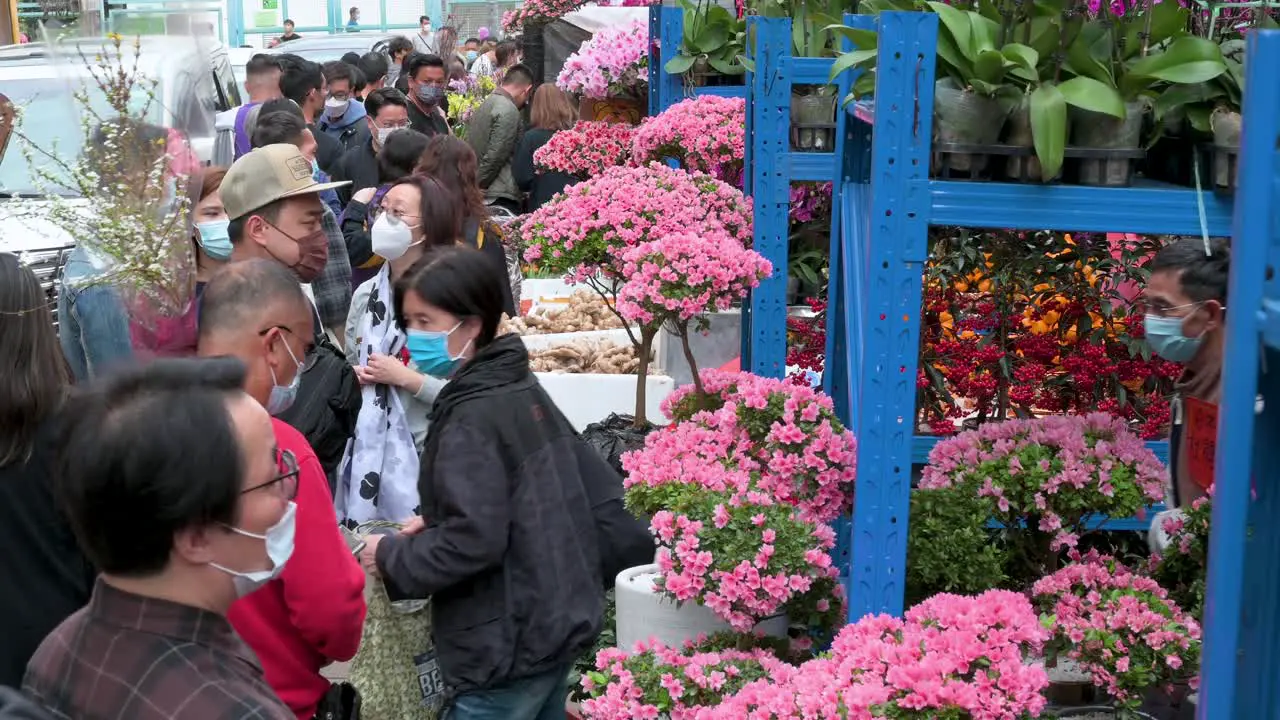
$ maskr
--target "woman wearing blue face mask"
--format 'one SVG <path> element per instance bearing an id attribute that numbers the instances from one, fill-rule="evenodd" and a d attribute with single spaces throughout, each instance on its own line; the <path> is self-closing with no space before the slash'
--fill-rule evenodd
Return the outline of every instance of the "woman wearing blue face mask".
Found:
<path id="1" fill-rule="evenodd" d="M 227 169 L 215 166 L 204 168 L 199 198 L 193 208 L 194 239 L 196 247 L 197 270 L 196 275 L 196 297 L 198 306 L 208 280 L 229 261 L 232 249 L 228 231 L 229 221 L 220 197 L 220 186 Z"/>
<path id="2" fill-rule="evenodd" d="M 346 355 L 361 383 L 363 399 L 354 434 L 339 469 L 337 499 L 339 517 L 357 524 L 378 520 L 402 522 L 417 514 L 418 459 L 426 440 L 431 404 L 445 383 L 443 379 L 428 375 L 411 360 L 404 330 L 392 312 L 394 284 L 422 257 L 427 248 L 456 242 L 461 232 L 460 210 L 452 195 L 431 177 L 416 175 L 397 180 L 386 192 L 369 233 L 373 252 L 385 261 L 373 277 L 356 288 L 346 326 Z"/>
<path id="3" fill-rule="evenodd" d="M 406 330 L 409 354 L 421 372 L 450 380 L 436 398 L 418 482 L 422 519 L 409 523 L 400 535 L 372 537 L 360 556 L 367 570 L 379 574 L 392 598 L 431 598 L 434 649 L 427 662 L 436 663 L 450 697 L 444 698 L 450 720 L 502 717 L 512 720 L 563 718 L 569 671 L 574 658 L 592 644 L 601 627 L 603 607 L 601 553 L 588 483 L 602 463 L 582 441 L 531 372 L 526 345 L 518 335 L 497 335 L 503 306 L 502 277 L 481 250 L 452 246 L 432 250 L 396 284 L 394 315 Z"/>

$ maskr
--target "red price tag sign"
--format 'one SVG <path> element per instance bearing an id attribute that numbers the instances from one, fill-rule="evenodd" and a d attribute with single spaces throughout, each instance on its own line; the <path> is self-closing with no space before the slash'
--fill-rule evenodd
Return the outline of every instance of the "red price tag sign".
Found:
<path id="1" fill-rule="evenodd" d="M 1184 400 L 1185 415 L 1183 433 L 1183 441 L 1186 445 L 1186 455 L 1190 477 L 1201 488 L 1207 490 L 1213 485 L 1217 435 L 1218 405 L 1187 396 Z"/>

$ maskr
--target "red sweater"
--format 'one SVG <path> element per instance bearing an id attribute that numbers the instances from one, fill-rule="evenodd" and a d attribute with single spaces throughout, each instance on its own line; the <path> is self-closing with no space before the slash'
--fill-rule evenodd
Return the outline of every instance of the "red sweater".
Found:
<path id="1" fill-rule="evenodd" d="M 359 647 L 366 610 L 364 595 L 365 575 L 339 531 L 327 478 L 306 439 L 294 428 L 273 418 L 278 448 L 295 453 L 300 469 L 297 498 L 295 549 L 280 578 L 233 604 L 228 615 L 233 627 L 257 655 L 265 671 L 266 681 L 301 720 L 310 720 L 330 684 L 319 672 L 324 665 L 351 659 Z"/>

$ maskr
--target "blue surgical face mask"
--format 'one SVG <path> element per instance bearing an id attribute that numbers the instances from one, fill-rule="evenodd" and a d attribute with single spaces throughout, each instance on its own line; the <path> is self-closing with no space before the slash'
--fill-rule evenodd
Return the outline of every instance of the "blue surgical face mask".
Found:
<path id="1" fill-rule="evenodd" d="M 269 369 L 271 373 L 273 383 L 266 408 L 270 415 L 276 416 L 288 410 L 296 401 L 303 369 L 301 364 L 293 353 L 286 342 L 284 347 L 297 366 L 297 370 L 293 379 L 288 386 L 279 386 L 273 369 Z"/>
<path id="2" fill-rule="evenodd" d="M 215 260 L 225 261 L 230 258 L 232 251 L 232 245 L 228 234 L 229 220 L 225 219 L 197 223 L 196 227 L 198 232 L 200 246 L 209 257 Z"/>
<path id="3" fill-rule="evenodd" d="M 1171 362 L 1186 363 L 1193 359 L 1201 346 L 1203 335 L 1195 337 L 1187 337 L 1183 330 L 1183 324 L 1188 316 L 1178 317 L 1169 317 L 1147 314 L 1144 319 L 1146 339 L 1155 354 Z M 1200 307 L 1198 302 L 1195 307 Z"/>
<path id="4" fill-rule="evenodd" d="M 468 62 L 474 62 L 478 56 L 478 52 L 474 50 L 468 50 L 465 55 Z"/>
<path id="5" fill-rule="evenodd" d="M 461 326 L 461 321 L 447 332 L 411 329 L 407 331 L 406 345 L 411 359 L 419 370 L 433 377 L 445 379 L 453 374 L 471 342 L 467 342 L 458 356 L 450 356 L 447 343 L 449 336 Z"/>
<path id="6" fill-rule="evenodd" d="M 429 105 L 436 104 L 445 96 L 446 92 L 444 88 L 433 84 L 423 84 L 418 87 L 418 96 L 421 101 Z"/>

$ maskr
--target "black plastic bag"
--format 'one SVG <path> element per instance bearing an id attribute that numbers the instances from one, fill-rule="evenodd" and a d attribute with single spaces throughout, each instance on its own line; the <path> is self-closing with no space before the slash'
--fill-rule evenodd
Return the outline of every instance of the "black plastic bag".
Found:
<path id="1" fill-rule="evenodd" d="M 588 425 L 581 433 L 582 439 L 602 456 L 616 472 L 625 477 L 621 462 L 621 458 L 624 453 L 642 448 L 647 435 L 656 428 L 651 424 L 644 428 L 635 428 L 633 416 L 615 414 L 610 415 L 602 421 Z"/>

